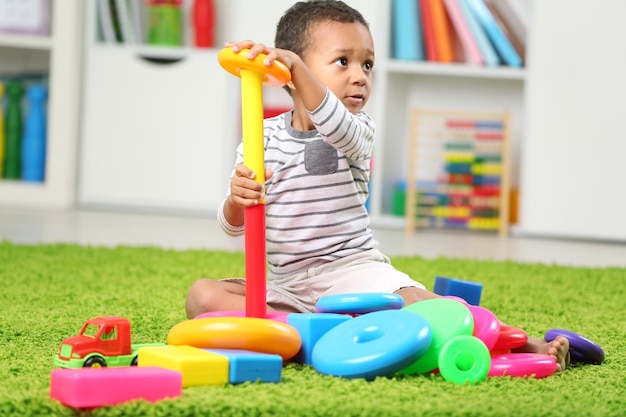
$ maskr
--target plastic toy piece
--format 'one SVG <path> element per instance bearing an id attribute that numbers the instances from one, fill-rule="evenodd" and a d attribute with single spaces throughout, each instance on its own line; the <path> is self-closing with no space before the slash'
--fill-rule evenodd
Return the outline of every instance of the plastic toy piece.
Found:
<path id="1" fill-rule="evenodd" d="M 226 356 L 213 353 L 204 350 L 189 346 L 163 346 L 159 347 L 148 347 L 140 349 L 139 354 L 139 367 L 153 367 L 157 366 L 182 373 L 182 387 L 210 385 L 221 385 L 229 382 L 229 361 Z"/>
<path id="2" fill-rule="evenodd" d="M 468 307 L 474 319 L 474 329 L 472 334 L 483 342 L 487 347 L 489 351 L 495 346 L 500 336 L 500 323 L 496 316 L 489 310 L 479 306 L 469 305 Z"/>
<path id="3" fill-rule="evenodd" d="M 432 333 L 432 341 L 429 348 L 417 361 L 401 371 L 402 374 L 426 373 L 435 370 L 438 366 L 439 353 L 446 343 L 454 337 L 462 335 L 472 335 L 474 324 L 473 317 L 467 306 L 457 301 L 444 298 L 437 298 L 414 303 L 403 308 L 403 311 L 407 311 L 418 314 L 426 320 L 430 326 Z"/>
<path id="4" fill-rule="evenodd" d="M 199 315 L 194 318 L 195 319 L 213 317 L 246 317 L 246 310 L 223 310 L 221 311 L 207 312 Z M 267 311 L 265 319 L 272 320 L 284 323 L 288 323 L 288 316 L 293 313 L 277 311 Z"/>
<path id="5" fill-rule="evenodd" d="M 206 351 L 227 357 L 229 364 L 229 383 L 234 384 L 249 382 L 255 382 L 276 383 L 280 382 L 282 373 L 283 361 L 281 357 L 277 355 L 267 354 L 243 350 L 217 349 L 209 349 Z"/>
<path id="6" fill-rule="evenodd" d="M 194 0 L 192 12 L 193 19 L 194 39 L 196 47 L 205 48 L 214 47 L 216 10 L 213 0 Z"/>
<path id="7" fill-rule="evenodd" d="M 333 328 L 342 323 L 352 319 L 347 315 L 327 313 L 309 314 L 304 313 L 302 314 L 293 313 L 288 315 L 288 323 L 292 326 L 299 332 L 302 342 L 301 348 L 297 355 L 292 360 L 293 362 L 310 365 L 312 364 L 312 352 L 315 345 L 321 337 Z"/>
<path id="8" fill-rule="evenodd" d="M 167 341 L 169 345 L 187 345 L 199 348 L 240 349 L 264 353 L 280 355 L 286 361 L 295 356 L 301 347 L 301 340 L 297 330 L 287 324 L 270 320 L 248 317 L 210 317 L 184 321 L 174 326 L 168 334 Z"/>
<path id="9" fill-rule="evenodd" d="M 429 347 L 431 340 L 431 331 L 427 321 L 418 315 L 405 310 L 385 310 L 362 315 L 338 325 L 321 337 L 312 350 L 312 366 L 320 373 L 349 378 L 364 378 L 369 380 L 377 377 L 390 375 L 404 368 L 417 360 Z"/>
<path id="10" fill-rule="evenodd" d="M 80 330 L 79 335 L 67 338 L 63 341 L 54 359 L 54 366 L 67 368 L 125 366 L 136 365 L 138 352 L 140 348 L 148 346 L 163 346 L 163 343 L 141 344 L 131 344 L 131 324 L 126 318 L 115 316 L 103 316 L 89 319 Z"/>
<path id="11" fill-rule="evenodd" d="M 242 109 L 242 126 L 244 154 L 244 164 L 255 173 L 255 180 L 261 184 L 265 184 L 263 121 L 263 108 L 262 85 L 280 86 L 288 83 L 291 78 L 290 70 L 279 61 L 275 61 L 273 65 L 267 67 L 264 63 L 266 55 L 258 55 L 252 60 L 247 58 L 248 49 L 243 49 L 238 53 L 234 53 L 231 48 L 223 48 L 218 55 L 218 59 L 223 68 L 235 75 L 241 77 Z M 266 314 L 266 267 L 265 216 L 265 202 L 261 201 L 258 205 L 244 209 L 245 233 L 246 277 L 246 313 L 248 317 L 264 318 Z"/>
<path id="12" fill-rule="evenodd" d="M 440 351 L 438 363 L 440 373 L 445 380 L 460 384 L 468 383 L 472 384 L 485 379 L 490 369 L 491 359 L 487 346 L 479 339 L 473 336 L 462 335 L 464 336 L 458 336 L 448 341 Z"/>
<path id="13" fill-rule="evenodd" d="M 363 314 L 381 310 L 400 309 L 404 306 L 404 300 L 400 295 L 389 293 L 355 293 L 353 294 L 340 294 L 323 297 L 319 299 L 316 305 L 317 312 L 324 313 L 351 314 Z"/>
<path id="14" fill-rule="evenodd" d="M 2 178 L 3 174 L 4 161 L 5 153 L 5 139 L 4 116 L 4 111 L 0 107 L 0 178 Z M 4 94 L 4 85 L 0 80 L 0 103 L 2 103 Z"/>
<path id="15" fill-rule="evenodd" d="M 149 3 L 148 12 L 149 15 L 148 20 L 149 24 L 148 33 L 148 43 L 151 45 L 174 46 L 178 46 L 182 44 L 182 32 L 181 28 L 182 20 L 182 12 L 179 2 L 172 2 L 154 1 Z"/>
<path id="16" fill-rule="evenodd" d="M 518 328 L 511 326 L 500 324 L 500 333 L 498 339 L 492 349 L 491 348 L 492 353 L 497 352 L 507 352 L 512 349 L 524 346 L 527 342 L 528 336 L 524 331 Z"/>
<path id="17" fill-rule="evenodd" d="M 3 178 L 8 179 L 19 179 L 21 172 L 21 152 L 23 129 L 23 123 L 21 99 L 24 92 L 24 87 L 22 83 L 18 81 L 10 81 L 6 87 L 7 102 L 6 106 L 5 133 L 5 149 Z"/>
<path id="18" fill-rule="evenodd" d="M 437 276 L 435 280 L 434 289 L 433 293 L 444 296 L 457 296 L 462 298 L 472 305 L 479 305 L 483 286 L 482 284 L 473 282 Z"/>
<path id="19" fill-rule="evenodd" d="M 555 373 L 557 368 L 556 360 L 552 356 L 544 354 L 526 353 L 513 353 L 509 354 L 491 354 L 491 365 L 488 376 L 493 377 L 502 376 L 543 378 L 551 375 Z"/>
<path id="20" fill-rule="evenodd" d="M 120 368 L 92 368 L 70 369 L 56 369 L 51 372 L 50 398 L 57 400 L 65 405 L 76 408 L 92 408 L 114 405 L 133 400 L 143 400 L 154 402 L 168 398 L 180 397 L 182 393 L 182 377 L 181 373 L 159 367 L 124 367 Z"/>
<path id="21" fill-rule="evenodd" d="M 544 340 L 550 342 L 560 335 L 568 339 L 570 347 L 569 351 L 571 360 L 577 362 L 599 365 L 603 363 L 605 356 L 603 349 L 595 342 L 581 335 L 567 330 L 555 328 L 545 333 Z"/>
<path id="22" fill-rule="evenodd" d="M 45 103 L 47 96 L 47 91 L 42 85 L 34 84 L 29 87 L 26 95 L 29 101 L 29 110 L 25 122 L 22 142 L 21 157 L 21 176 L 24 181 L 35 182 L 43 182 L 45 175 L 46 143 L 47 132 L 45 109 Z"/>

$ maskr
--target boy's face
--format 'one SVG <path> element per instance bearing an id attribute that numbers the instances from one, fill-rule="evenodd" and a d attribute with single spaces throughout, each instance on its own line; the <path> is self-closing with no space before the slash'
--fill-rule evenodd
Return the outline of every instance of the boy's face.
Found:
<path id="1" fill-rule="evenodd" d="M 372 37 L 367 27 L 360 23 L 343 23 L 331 21 L 325 21 L 314 25 L 310 30 L 309 44 L 304 53 L 303 60 L 315 75 L 339 98 L 351 113 L 356 114 L 363 108 L 368 101 L 371 89 L 372 73 L 374 62 L 374 47 Z"/>

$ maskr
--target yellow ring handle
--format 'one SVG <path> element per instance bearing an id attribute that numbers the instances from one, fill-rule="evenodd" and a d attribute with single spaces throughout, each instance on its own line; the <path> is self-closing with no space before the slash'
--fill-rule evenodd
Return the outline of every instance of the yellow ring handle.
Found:
<path id="1" fill-rule="evenodd" d="M 247 58 L 248 49 L 243 49 L 237 53 L 233 52 L 232 48 L 224 48 L 218 54 L 218 60 L 221 66 L 227 71 L 234 75 L 239 77 L 241 70 L 249 69 L 261 75 L 263 85 L 270 86 L 283 86 L 291 81 L 291 74 L 289 68 L 280 61 L 276 61 L 270 66 L 265 65 L 264 61 L 267 55 L 263 54 L 259 54 L 252 60 Z"/>

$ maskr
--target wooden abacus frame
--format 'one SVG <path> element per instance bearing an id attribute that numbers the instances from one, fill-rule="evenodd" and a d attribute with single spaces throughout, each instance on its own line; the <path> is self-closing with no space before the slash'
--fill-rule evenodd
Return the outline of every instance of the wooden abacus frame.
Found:
<path id="1" fill-rule="evenodd" d="M 419 165 L 421 148 L 419 144 L 424 125 L 428 126 L 429 121 L 445 119 L 462 119 L 477 121 L 498 121 L 502 123 L 502 134 L 500 155 L 501 163 L 498 209 L 498 232 L 500 237 L 507 237 L 509 229 L 510 172 L 510 116 L 508 112 L 497 113 L 450 111 L 415 108 L 411 110 L 407 182 L 406 187 L 406 229 L 407 233 L 413 233 L 416 228 L 417 185 L 417 169 Z M 446 132 L 437 132 L 441 134 Z"/>

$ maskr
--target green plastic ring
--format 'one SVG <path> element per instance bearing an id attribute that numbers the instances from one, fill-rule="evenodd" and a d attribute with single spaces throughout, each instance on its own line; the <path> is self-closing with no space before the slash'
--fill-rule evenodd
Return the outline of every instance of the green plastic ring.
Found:
<path id="1" fill-rule="evenodd" d="M 473 336 L 466 335 L 462 335 L 450 339 L 444 346 L 440 352 L 438 360 L 438 364 L 440 373 L 445 380 L 453 382 L 457 384 L 474 383 L 485 379 L 489 371 L 491 364 L 491 359 L 489 351 L 485 344 L 479 339 Z"/>

